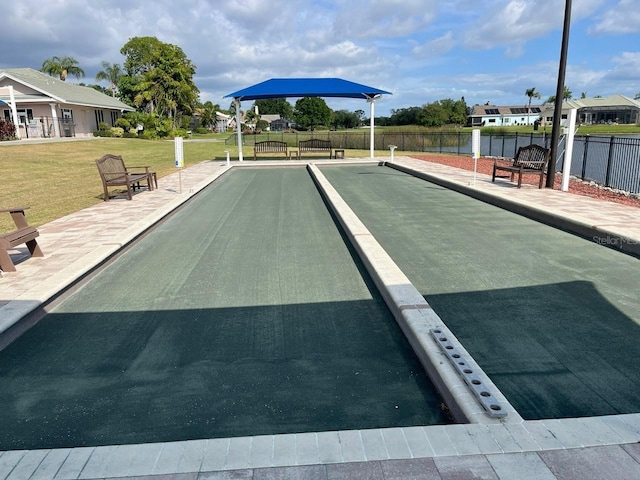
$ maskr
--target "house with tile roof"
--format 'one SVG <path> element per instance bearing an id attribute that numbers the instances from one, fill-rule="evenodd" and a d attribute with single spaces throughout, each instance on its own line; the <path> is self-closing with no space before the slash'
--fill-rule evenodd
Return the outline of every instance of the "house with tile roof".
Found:
<path id="1" fill-rule="evenodd" d="M 101 121 L 113 126 L 124 112 L 136 110 L 116 98 L 100 92 L 92 88 L 66 82 L 30 68 L 17 68 L 15 69 L 0 69 L 0 118 L 15 124 L 19 138 L 84 137 L 92 136 Z"/>

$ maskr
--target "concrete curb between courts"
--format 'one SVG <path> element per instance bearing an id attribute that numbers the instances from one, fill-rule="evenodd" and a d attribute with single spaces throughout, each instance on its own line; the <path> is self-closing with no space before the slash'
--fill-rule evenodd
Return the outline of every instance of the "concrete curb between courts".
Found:
<path id="1" fill-rule="evenodd" d="M 446 326 L 415 287 L 390 257 L 315 165 L 311 163 L 307 168 L 338 219 L 388 306 L 455 419 L 458 423 L 521 423 L 522 418 Z M 430 329 L 439 328 L 455 346 L 456 350 L 462 352 L 467 364 L 478 376 L 489 392 L 497 399 L 507 416 L 503 419 L 491 418 L 487 413 L 430 335 Z"/>

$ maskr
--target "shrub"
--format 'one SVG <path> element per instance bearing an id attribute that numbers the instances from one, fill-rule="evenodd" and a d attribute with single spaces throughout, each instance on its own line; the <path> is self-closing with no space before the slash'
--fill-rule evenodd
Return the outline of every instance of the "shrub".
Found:
<path id="1" fill-rule="evenodd" d="M 11 122 L 6 121 L 4 120 L 0 120 L 0 141 L 11 140 L 16 138 L 16 132 L 15 125 Z"/>
<path id="2" fill-rule="evenodd" d="M 138 136 L 137 131 L 125 131 L 123 134 L 123 138 L 138 138 Z"/>
<path id="3" fill-rule="evenodd" d="M 175 128 L 177 129 L 173 129 L 169 134 L 169 136 L 173 138 L 178 137 L 184 137 L 182 138 L 188 137 L 187 131 L 185 129 L 179 128 Z"/>
<path id="4" fill-rule="evenodd" d="M 116 127 L 120 127 L 124 129 L 125 130 L 129 130 L 131 127 L 131 123 L 126 119 L 121 117 L 116 120 L 115 125 Z"/>
<path id="5" fill-rule="evenodd" d="M 155 139 L 159 138 L 159 137 L 156 131 L 152 129 L 145 129 L 139 136 L 140 138 L 147 139 Z"/>
<path id="6" fill-rule="evenodd" d="M 101 131 L 107 131 L 110 129 L 109 125 L 106 124 L 108 123 L 103 122 L 99 122 L 98 126 L 98 130 Z"/>
<path id="7" fill-rule="evenodd" d="M 122 138 L 124 133 L 124 129 L 120 127 L 112 127 L 110 128 L 111 136 L 113 137 Z"/>
<path id="8" fill-rule="evenodd" d="M 202 127 L 198 127 L 195 131 L 195 133 L 200 134 L 206 134 L 211 133 L 211 130 L 207 129 L 209 128 Z"/>
<path id="9" fill-rule="evenodd" d="M 110 129 L 106 129 L 108 130 L 98 130 L 93 132 L 93 136 L 96 137 L 111 137 L 114 135 L 113 134 Z"/>

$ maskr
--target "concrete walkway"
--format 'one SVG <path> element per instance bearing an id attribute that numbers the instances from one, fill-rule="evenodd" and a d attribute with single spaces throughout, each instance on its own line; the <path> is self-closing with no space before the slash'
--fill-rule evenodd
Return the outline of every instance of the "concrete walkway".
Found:
<path id="1" fill-rule="evenodd" d="M 0 452 L 0 479 L 150 478 L 167 479 L 267 478 L 332 479 L 362 478 L 371 479 L 472 479 L 527 479 L 640 478 L 640 414 L 589 418 L 475 424 L 354 431 L 325 432 L 136 445 L 129 445 L 46 450 Z M 26 258 L 24 247 L 16 250 L 17 272 L 4 274 L 0 281 L 0 331 L 10 336 L 15 333 L 12 325 L 29 312 L 41 308 L 44 302 L 104 261 L 227 170 L 225 163 L 205 162 L 181 172 L 182 192 L 177 174 L 162 178 L 158 191 L 138 193 L 131 202 L 119 199 L 97 205 L 42 226 L 39 242 L 45 254 L 45 258 Z M 575 225 L 583 236 L 591 235 L 595 242 L 631 251 L 640 246 L 640 209 L 545 189 L 525 188 L 518 190 L 506 182 L 492 184 L 489 178 L 479 175 L 474 184 L 472 173 L 404 157 L 395 157 L 397 168 L 410 169 L 453 188 L 467 190 L 478 198 L 487 199 L 565 228 Z M 244 162 L 244 166 L 256 166 L 255 162 Z"/>

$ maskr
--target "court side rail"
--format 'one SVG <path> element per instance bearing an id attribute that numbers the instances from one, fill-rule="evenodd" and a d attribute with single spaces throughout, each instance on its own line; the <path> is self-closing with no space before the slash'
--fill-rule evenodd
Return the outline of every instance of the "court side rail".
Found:
<path id="1" fill-rule="evenodd" d="M 307 168 L 317 187 L 339 222 L 354 247 L 385 301 L 456 422 L 461 423 L 522 423 L 523 419 L 457 339 L 347 204 L 315 165 L 310 163 Z M 459 362 L 464 362 L 464 368 L 460 370 Z"/>

